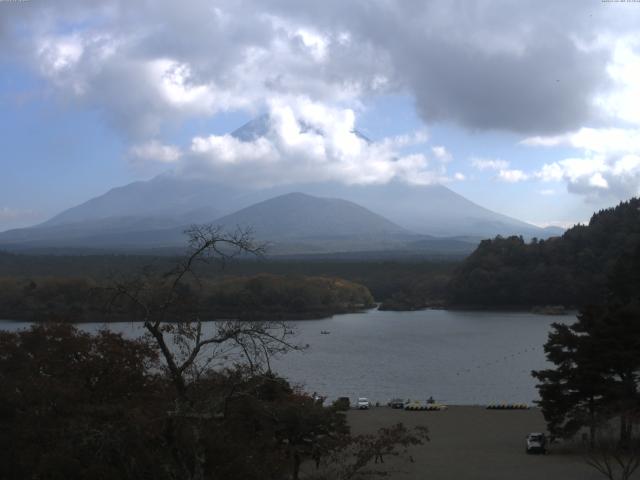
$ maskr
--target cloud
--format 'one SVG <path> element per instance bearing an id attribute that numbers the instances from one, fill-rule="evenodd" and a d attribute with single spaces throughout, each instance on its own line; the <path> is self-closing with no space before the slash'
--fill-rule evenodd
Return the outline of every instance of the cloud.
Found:
<path id="1" fill-rule="evenodd" d="M 473 157 L 470 162 L 474 168 L 481 171 L 493 171 L 497 172 L 494 178 L 501 181 L 509 183 L 515 183 L 527 180 L 531 177 L 523 171 L 518 169 L 510 169 L 510 162 L 499 159 L 492 159 Z"/>
<path id="2" fill-rule="evenodd" d="M 580 155 L 545 164 L 531 175 L 545 182 L 565 182 L 569 192 L 584 195 L 588 197 L 608 197 L 620 200 L 640 194 L 640 128 L 582 128 L 577 131 L 558 136 L 525 138 L 521 143 L 528 146 L 545 147 L 567 146 L 576 149 Z"/>
<path id="3" fill-rule="evenodd" d="M 576 155 L 571 157 L 544 164 L 533 176 L 545 182 L 566 182 L 568 192 L 586 196 L 589 200 L 598 197 L 621 200 L 640 194 L 640 113 L 640 55 L 636 53 L 640 45 L 640 35 L 624 35 L 609 42 L 613 45 L 613 57 L 606 70 L 615 88 L 595 97 L 595 103 L 608 117 L 604 120 L 614 125 L 610 126 L 584 127 L 557 135 L 527 137 L 519 143 L 533 147 L 568 147 L 576 150 Z"/>
<path id="4" fill-rule="evenodd" d="M 585 158 L 570 158 L 544 165 L 539 171 L 534 174 L 537 178 L 547 182 L 565 181 L 569 192 L 585 195 L 589 197 L 609 197 L 617 199 L 625 199 L 640 194 L 640 155 L 627 155 L 616 157 L 608 157 L 599 155 Z"/>
<path id="5" fill-rule="evenodd" d="M 473 167 L 479 170 L 501 170 L 509 168 L 509 162 L 504 160 L 496 159 L 489 159 L 473 157 L 471 161 Z"/>
<path id="6" fill-rule="evenodd" d="M 579 150 L 574 157 L 551 161 L 534 171 L 511 169 L 508 162 L 497 159 L 474 159 L 475 169 L 495 171 L 497 180 L 512 182 L 530 180 L 566 182 L 570 191 L 588 195 L 627 195 L 638 191 L 637 157 L 640 153 L 640 36 L 636 33 L 640 8 L 590 7 L 580 0 L 557 2 L 485 0 L 470 6 L 464 1 L 345 2 L 334 0 L 313 3 L 284 0 L 196 0 L 187 3 L 164 0 L 131 3 L 124 0 L 81 2 L 62 0 L 55 2 L 26 2 L 25 8 L 2 8 L 0 19 L 1 58 L 26 65 L 41 75 L 62 100 L 102 113 L 111 126 L 121 133 L 130 146 L 128 158 L 135 164 L 170 163 L 185 172 L 206 171 L 234 181 L 274 183 L 306 179 L 338 179 L 347 183 L 373 183 L 400 179 L 412 183 L 447 182 L 451 154 L 441 145 L 428 146 L 423 153 L 406 153 L 406 146 L 427 141 L 424 132 L 367 142 L 353 134 L 356 116 L 374 96 L 386 94 L 409 95 L 424 123 L 445 122 L 473 131 L 508 131 L 522 134 L 524 146 L 569 147 Z M 276 122 L 270 135 L 247 144 L 232 137 L 201 134 L 182 148 L 169 145 L 163 134 L 193 119 L 208 119 L 229 110 L 256 114 L 268 110 Z M 317 132 L 300 129 L 302 121 L 316 126 Z"/>
<path id="7" fill-rule="evenodd" d="M 510 183 L 515 183 L 523 181 L 529 179 L 529 175 L 528 175 L 521 170 L 515 169 L 503 169 L 498 172 L 498 179 Z"/>
<path id="8" fill-rule="evenodd" d="M 432 159 L 421 153 L 403 153 L 401 147 L 427 141 L 426 137 L 420 133 L 385 139 L 375 142 L 366 140 L 355 131 L 355 112 L 349 109 L 331 108 L 303 97 L 272 100 L 269 111 L 267 132 L 245 142 L 231 135 L 198 136 L 194 138 L 180 165 L 182 174 L 210 175 L 220 180 L 239 182 L 259 186 L 267 186 L 306 182 L 337 181 L 348 184 L 369 184 L 384 183 L 397 179 L 413 184 L 429 184 L 449 181 L 444 160 L 449 154 L 443 146 L 434 147 Z"/>
<path id="9" fill-rule="evenodd" d="M 606 68 L 613 85 L 612 89 L 597 96 L 595 100 L 596 105 L 614 119 L 620 119 L 631 124 L 640 125 L 640 87 L 640 34 L 624 36 L 614 42 L 612 59 Z"/>
<path id="10" fill-rule="evenodd" d="M 155 162 L 169 164 L 177 162 L 183 154 L 178 147 L 171 145 L 165 145 L 156 140 L 153 140 L 148 142 L 134 146 L 129 149 L 129 157 L 134 163 L 145 162 Z"/>
<path id="11" fill-rule="evenodd" d="M 0 27 L 5 53 L 41 72 L 65 97 L 103 111 L 111 123 L 136 141 L 158 135 L 164 125 L 229 110 L 261 111 L 272 98 L 284 95 L 304 95 L 318 102 L 355 107 L 374 94 L 399 93 L 411 95 L 424 122 L 447 121 L 475 130 L 507 130 L 533 135 L 563 133 L 580 127 L 602 114 L 637 120 L 637 111 L 625 100 L 639 91 L 628 78 L 637 74 L 635 45 L 618 39 L 632 37 L 640 12 L 629 9 L 622 15 L 584 6 L 582 1 L 552 2 L 487 0 L 471 7 L 463 2 L 345 2 L 329 0 L 311 5 L 307 2 L 249 0 L 244 2 L 195 0 L 186 4 L 165 0 L 131 3 L 124 0 L 83 2 L 61 0 L 54 5 L 47 2 L 32 2 L 25 8 L 4 8 Z M 610 90 L 624 79 L 625 90 Z"/>
<path id="12" fill-rule="evenodd" d="M 556 136 L 538 136 L 526 138 L 520 142 L 523 145 L 537 147 L 548 147 L 567 146 L 586 151 L 590 153 L 610 154 L 633 151 L 640 151 L 640 128 L 592 128 L 584 127 L 576 131 Z"/>
<path id="13" fill-rule="evenodd" d="M 444 146 L 434 146 L 431 150 L 436 159 L 437 159 L 442 162 L 449 162 L 453 160 L 453 158 L 451 154 L 447 150 Z"/>

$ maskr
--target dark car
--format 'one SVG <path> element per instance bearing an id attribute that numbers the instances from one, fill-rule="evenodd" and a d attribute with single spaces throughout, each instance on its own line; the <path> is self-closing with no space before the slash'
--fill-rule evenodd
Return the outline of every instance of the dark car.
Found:
<path id="1" fill-rule="evenodd" d="M 402 399 L 397 398 L 389 401 L 388 406 L 395 409 L 404 409 L 405 403 L 406 402 Z"/>

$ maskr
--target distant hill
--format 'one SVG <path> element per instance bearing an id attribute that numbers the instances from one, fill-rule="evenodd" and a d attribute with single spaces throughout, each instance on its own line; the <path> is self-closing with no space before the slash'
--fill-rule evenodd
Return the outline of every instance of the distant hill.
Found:
<path id="1" fill-rule="evenodd" d="M 469 253 L 474 244 L 448 239 L 436 239 L 412 233 L 381 216 L 361 206 L 349 201 L 333 198 L 321 198 L 297 192 L 283 195 L 258 203 L 216 220 L 216 224 L 224 226 L 228 231 L 237 228 L 251 228 L 256 238 L 271 243 L 269 251 L 278 254 L 314 254 L 336 252 L 396 251 L 428 252 Z"/>
<path id="2" fill-rule="evenodd" d="M 579 306 L 600 301 L 604 298 L 608 277 L 618 260 L 624 255 L 640 255 L 640 199 L 634 198 L 613 208 L 599 211 L 593 215 L 588 225 L 578 225 L 568 230 L 560 237 L 528 243 L 519 237 L 499 238 L 482 241 L 476 250 L 460 266 L 449 285 L 450 302 L 457 305 L 508 306 L 555 305 Z"/>
<path id="3" fill-rule="evenodd" d="M 212 221 L 230 232 L 239 229 L 251 229 L 255 240 L 268 243 L 268 255 L 294 255 L 327 254 L 333 252 L 377 252 L 385 257 L 389 251 L 401 254 L 439 254 L 464 255 L 472 252 L 475 242 L 467 240 L 436 238 L 412 233 L 381 216 L 355 203 L 340 199 L 317 197 L 301 193 L 290 193 L 257 203 Z M 64 248 L 90 248 L 92 252 L 103 250 L 127 250 L 140 252 L 145 249 L 158 253 L 165 248 L 168 254 L 175 253 L 185 245 L 186 238 L 183 232 L 189 225 L 166 227 L 172 220 L 134 217 L 109 217 L 104 219 L 80 221 L 71 223 L 44 225 L 37 228 L 14 230 L 0 234 L 0 247 L 16 251 L 35 251 L 46 254 L 48 246 L 64 253 L 75 253 Z"/>
<path id="4" fill-rule="evenodd" d="M 257 189 L 222 184 L 210 178 L 192 178 L 173 173 L 164 173 L 149 180 L 118 187 L 58 214 L 41 225 L 0 233 L 0 248 L 26 249 L 67 248 L 101 249 L 106 248 L 170 248 L 183 241 L 182 230 L 189 225 L 199 223 L 250 224 L 264 236 L 274 240 L 278 234 L 277 252 L 291 254 L 320 253 L 364 250 L 416 249 L 443 253 L 468 252 L 470 244 L 495 235 L 522 235 L 526 238 L 545 238 L 558 234 L 557 230 L 544 229 L 481 207 L 442 185 L 410 185 L 403 182 L 392 182 L 382 185 L 350 185 L 334 182 L 300 184 Z M 286 198 L 260 206 L 264 202 L 292 193 L 299 192 L 334 202 L 317 201 L 314 205 L 320 210 L 313 216 L 310 210 L 301 215 L 294 209 L 278 214 L 273 209 L 285 208 Z M 230 134 L 243 142 L 273 135 L 269 116 L 260 116 Z M 338 212 L 332 222 L 328 211 L 345 207 L 345 213 Z M 319 225 L 315 232 L 308 221 L 313 217 Z M 254 213 L 262 208 L 269 210 L 267 217 Z M 353 132 L 363 140 L 371 141 L 357 131 Z M 314 129 L 302 122 L 302 128 Z M 400 232 L 406 237 L 398 242 Z M 431 237 L 442 237 L 437 242 Z"/>
<path id="5" fill-rule="evenodd" d="M 409 237 L 411 233 L 383 217 L 355 203 L 335 198 L 322 198 L 296 192 L 283 195 L 255 204 L 231 214 L 217 219 L 214 223 L 233 228 L 234 226 L 251 227 L 257 237 L 267 240 L 302 239 L 333 239 L 359 237 L 374 239 Z"/>
<path id="6" fill-rule="evenodd" d="M 232 200 L 241 194 L 235 189 L 206 180 L 187 178 L 171 173 L 165 173 L 157 176 L 148 181 L 140 181 L 112 189 L 104 194 L 64 211 L 38 226 L 45 227 L 105 219 L 128 218 L 144 219 L 149 218 L 164 222 L 164 228 L 178 224 L 206 222 L 239 208 Z"/>
<path id="7" fill-rule="evenodd" d="M 492 211 L 476 204 L 443 185 L 411 185 L 394 181 L 386 184 L 376 185 L 326 185 L 310 186 L 303 191 L 310 193 L 342 198 L 355 202 L 380 214 L 409 230 L 421 234 L 446 237 L 463 236 L 487 238 L 499 235 L 520 235 L 531 237 L 547 238 L 549 234 L 539 227 Z"/>

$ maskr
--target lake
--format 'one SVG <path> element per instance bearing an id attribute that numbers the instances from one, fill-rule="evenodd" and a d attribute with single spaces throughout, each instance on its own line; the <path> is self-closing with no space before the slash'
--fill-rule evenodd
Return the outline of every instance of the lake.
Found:
<path id="1" fill-rule="evenodd" d="M 273 369 L 293 382 L 303 385 L 307 391 L 326 395 L 331 399 L 341 396 L 355 397 L 363 396 L 385 404 L 392 397 L 424 400 L 430 396 L 447 404 L 530 403 L 538 397 L 531 371 L 547 366 L 542 347 L 553 322 L 565 323 L 574 321 L 574 315 L 549 316 L 527 313 L 430 310 L 410 312 L 396 312 L 371 310 L 365 313 L 338 315 L 328 319 L 291 322 L 299 345 L 309 344 L 309 348 L 301 352 L 293 352 L 273 361 Z M 109 328 L 131 337 L 143 333 L 142 325 L 128 322 L 108 323 Z M 27 327 L 25 323 L 0 320 L 0 329 L 13 330 Z M 106 324 L 79 324 L 82 329 L 95 331 Z"/>

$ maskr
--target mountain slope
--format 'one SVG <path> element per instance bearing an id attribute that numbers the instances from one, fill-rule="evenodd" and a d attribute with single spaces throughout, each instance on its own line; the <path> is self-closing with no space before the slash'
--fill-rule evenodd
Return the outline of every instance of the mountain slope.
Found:
<path id="1" fill-rule="evenodd" d="M 155 177 L 148 181 L 140 181 L 112 189 L 104 194 L 64 211 L 39 226 L 45 227 L 101 219 L 120 217 L 159 218 L 185 223 L 204 222 L 229 212 L 234 207 L 228 200 L 240 194 L 236 189 L 204 180 L 184 178 L 172 173 L 166 173 Z"/>
<path id="2" fill-rule="evenodd" d="M 417 233 L 438 236 L 468 236 L 485 238 L 500 235 L 520 234 L 526 236 L 546 237 L 544 229 L 492 211 L 478 205 L 442 185 L 408 185 L 397 181 L 382 185 L 354 186 L 335 185 L 321 186 L 309 186 L 308 192 L 318 194 L 318 187 L 326 195 L 342 198 L 358 203 L 390 219 L 405 228 Z"/>
<path id="3" fill-rule="evenodd" d="M 232 214 L 217 219 L 215 223 L 230 228 L 237 226 L 244 227 L 251 227 L 257 237 L 266 240 L 342 238 L 349 237 L 379 238 L 410 235 L 409 232 L 381 216 L 372 212 L 361 206 L 345 200 L 330 198 L 320 198 L 297 192 L 283 195 L 252 205 Z"/>
<path id="4" fill-rule="evenodd" d="M 350 185 L 334 182 L 300 184 L 259 189 L 221 184 L 214 179 L 185 177 L 175 173 L 164 173 L 146 181 L 141 181 L 118 187 L 63 212 L 37 226 L 0 233 L 0 245 L 12 244 L 93 246 L 100 245 L 163 245 L 177 240 L 175 233 L 193 223 L 210 223 L 217 219 L 230 225 L 234 222 L 252 225 L 266 237 L 292 240 L 322 235 L 326 243 L 317 247 L 322 251 L 340 246 L 328 243 L 330 235 L 339 237 L 364 235 L 369 242 L 376 235 L 384 248 L 397 248 L 388 244 L 389 232 L 401 228 L 416 234 L 441 237 L 464 237 L 475 239 L 514 234 L 529 237 L 546 238 L 557 232 L 540 228 L 481 207 L 442 185 L 414 185 L 396 182 L 380 185 Z M 352 203 L 348 209 L 345 204 L 328 206 L 323 203 L 315 205 L 317 218 L 324 216 L 318 231 L 309 231 L 307 237 L 300 236 L 308 225 L 312 207 L 303 216 L 292 213 L 285 215 L 251 215 L 251 211 L 237 212 L 253 205 L 287 194 L 293 191 Z M 247 142 L 273 135 L 271 120 L 266 114 L 247 123 L 230 134 L 238 139 Z M 329 209 L 344 207 L 354 214 L 354 203 L 370 214 L 362 226 L 356 223 L 357 214 L 344 223 L 329 222 Z M 320 133 L 314 127 L 301 122 L 301 128 Z M 288 223 L 281 225 L 282 217 L 291 218 Z M 423 245 L 425 239 L 417 239 L 416 245 Z M 369 142 L 360 132 L 354 131 L 356 135 Z M 275 224 L 267 223 L 265 218 L 270 218 Z M 371 215 L 380 217 L 374 222 Z M 387 222 L 383 229 L 381 219 Z"/>

